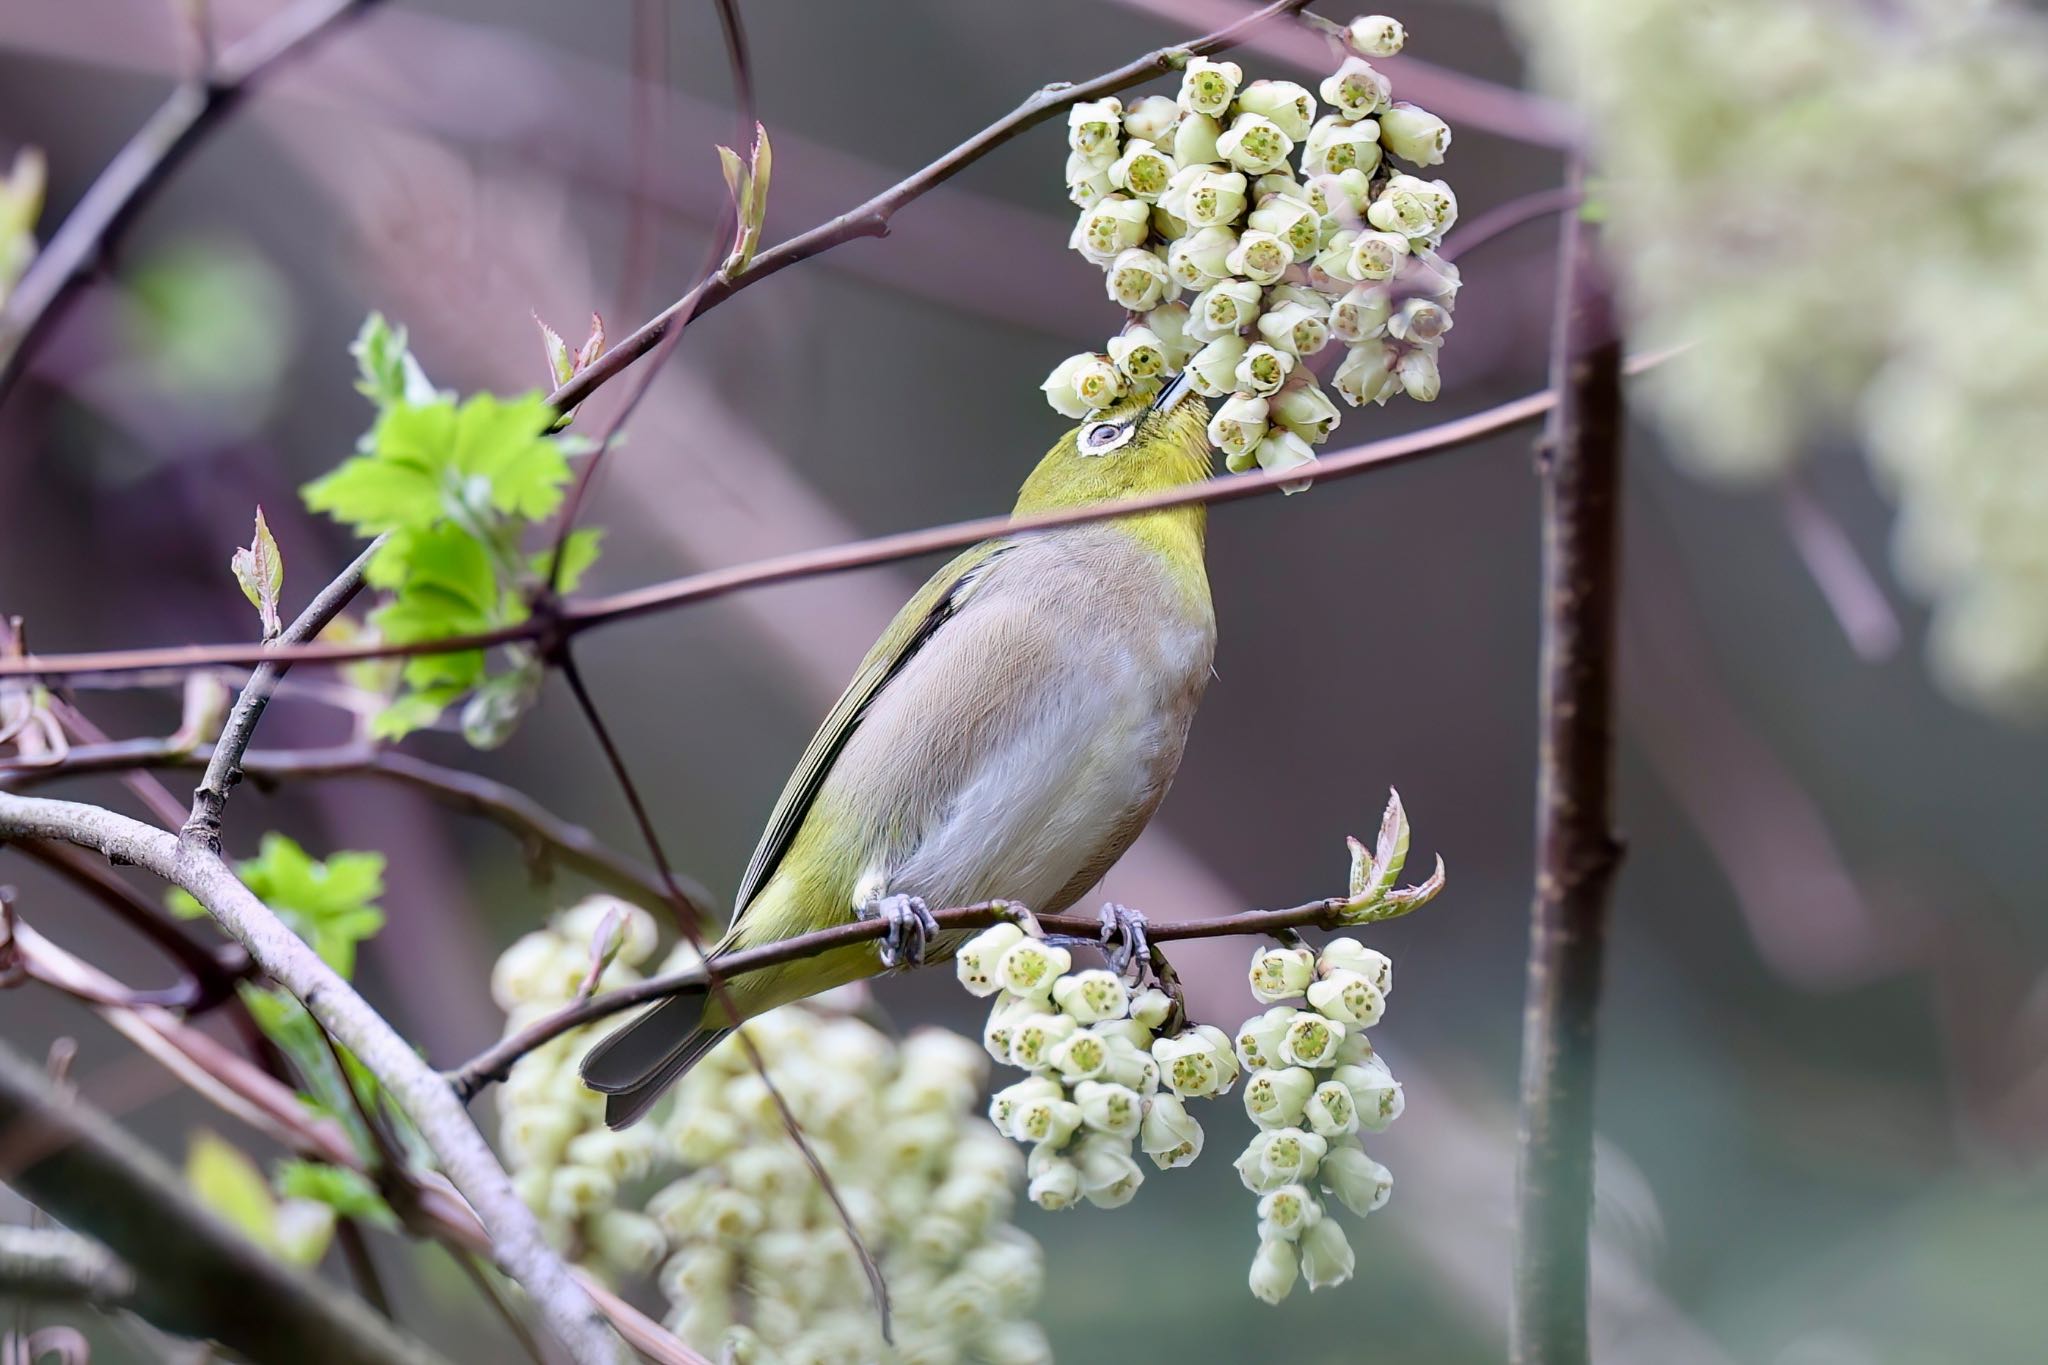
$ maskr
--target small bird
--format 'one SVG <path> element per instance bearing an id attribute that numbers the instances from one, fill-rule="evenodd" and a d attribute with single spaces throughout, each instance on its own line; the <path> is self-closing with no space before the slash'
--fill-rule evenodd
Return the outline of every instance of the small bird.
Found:
<path id="1" fill-rule="evenodd" d="M 606 1123 L 621 1129 L 645 1114 L 662 1092 L 741 1020 L 898 965 L 952 952 L 926 909 L 1006 898 L 1050 914 L 1072 905 L 1130 847 L 1159 804 L 1180 764 L 1191 720 L 1211 674 L 1216 628 L 1204 560 L 1205 508 L 1196 505 L 981 542 L 940 569 L 894 618 L 816 734 L 784 789 L 738 889 L 735 919 L 709 955 L 751 948 L 859 918 L 888 918 L 889 936 L 746 974 L 672 997 L 605 1038 L 581 1064 L 585 1084 L 607 1095 Z M 1202 481 L 1211 473 L 1205 403 L 1186 399 L 1185 375 L 1158 393 L 1104 410 L 1059 440 L 1025 481 L 1014 509 L 1019 516 L 1142 495 Z"/>

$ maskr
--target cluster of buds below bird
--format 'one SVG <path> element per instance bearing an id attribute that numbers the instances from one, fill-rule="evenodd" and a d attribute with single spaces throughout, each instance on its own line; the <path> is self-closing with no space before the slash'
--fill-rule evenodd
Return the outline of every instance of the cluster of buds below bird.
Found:
<path id="1" fill-rule="evenodd" d="M 1310 361 L 1334 341 L 1346 350 L 1330 381 L 1349 404 L 1384 403 L 1398 392 L 1428 402 L 1439 394 L 1438 357 L 1461 278 L 1434 250 L 1458 214 L 1449 184 L 1398 171 L 1440 164 L 1451 139 L 1448 125 L 1423 109 L 1393 99 L 1389 80 L 1365 58 L 1398 53 L 1406 36 L 1399 22 L 1377 14 L 1356 20 L 1345 30 L 1353 55 L 1313 93 L 1290 81 L 1245 81 L 1237 63 L 1196 57 L 1186 62 L 1178 98 L 1152 95 L 1125 105 L 1115 98 L 1077 104 L 1070 111 L 1067 183 L 1081 211 L 1070 245 L 1104 270 L 1107 294 L 1132 317 L 1105 350 L 1063 360 L 1042 385 L 1053 408 L 1077 418 L 1153 389 L 1185 368 L 1200 395 L 1221 399 L 1208 430 L 1233 472 L 1305 466 L 1340 419 L 1312 370 Z"/>
<path id="2" fill-rule="evenodd" d="M 830 1008 L 829 1000 L 785 1007 L 745 1025 L 767 1080 L 735 1036 L 698 1062 L 650 1120 L 616 1134 L 603 1126 L 603 1098 L 580 1085 L 576 1065 L 606 1024 L 567 1033 L 519 1060 L 500 1091 L 501 1147 L 520 1191 L 559 1248 L 589 1268 L 621 1281 L 653 1274 L 677 1335 L 710 1358 L 733 1362 L 978 1361 L 994 1365 L 1039 1365 L 1052 1359 L 1043 1331 L 1029 1317 L 1041 1294 L 1045 1265 L 1038 1245 L 1008 1222 L 1024 1173 L 1018 1149 L 987 1131 L 976 1113 L 989 1068 L 971 1039 L 927 1028 L 898 1039 Z M 492 980 L 511 1034 L 590 989 L 626 985 L 655 953 L 655 925 L 645 911 L 596 897 L 568 910 L 505 951 Z M 777 1091 L 804 1133 L 890 1288 L 895 1311 L 893 1348 L 884 1343 L 864 1268 L 834 1208 L 785 1129 Z M 686 970 L 695 956 L 683 945 L 660 970 Z"/>
<path id="3" fill-rule="evenodd" d="M 1112 1208 L 1129 1202 L 1145 1179 L 1133 1147 L 1163 1170 L 1191 1164 L 1202 1152 L 1205 1132 L 1186 1102 L 1229 1094 L 1244 1075 L 1243 1105 L 1259 1130 L 1235 1164 L 1244 1184 L 1259 1196 L 1260 1242 L 1249 1277 L 1254 1295 L 1276 1304 L 1304 1277 L 1312 1291 L 1351 1277 L 1355 1258 L 1342 1228 L 1326 1215 L 1326 1194 L 1360 1217 L 1384 1204 L 1391 1190 L 1390 1172 L 1367 1155 L 1357 1134 L 1383 1130 L 1402 1111 L 1402 1089 L 1365 1035 L 1382 1017 L 1391 987 L 1391 961 L 1352 937 L 1337 937 L 1315 952 L 1289 931 L 1253 956 L 1249 980 L 1255 998 L 1272 1007 L 1243 1024 L 1234 1038 L 1211 1025 L 1186 1026 L 1171 997 L 1155 987 L 1133 991 L 1117 973 L 1100 969 L 1075 971 L 1069 950 L 1006 922 L 978 934 L 956 956 L 958 978 L 973 995 L 994 1000 L 983 1037 L 988 1055 L 1030 1074 L 995 1094 L 987 1112 L 997 1131 L 1029 1146 L 1029 1196 L 1054 1211 L 1081 1202 Z M 1405 914 L 1433 900 L 1445 883 L 1442 861 L 1423 884 L 1395 889 L 1409 846 L 1409 824 L 1397 794 L 1390 800 L 1374 849 L 1353 840 L 1348 896 L 1325 903 L 1330 921 L 1360 926 Z"/>
<path id="4" fill-rule="evenodd" d="M 1260 1243 L 1249 1274 L 1252 1293 L 1270 1304 L 1285 1299 L 1299 1277 L 1313 1290 L 1342 1283 L 1351 1277 L 1355 1258 L 1343 1229 L 1327 1213 L 1319 1187 L 1360 1217 L 1382 1206 L 1391 1193 L 1392 1176 L 1360 1146 L 1359 1130 L 1381 1131 L 1402 1111 L 1402 1089 L 1364 1034 L 1381 1019 L 1392 986 L 1389 958 L 1348 937 L 1332 940 L 1319 952 L 1293 944 L 1259 950 L 1251 960 L 1250 981 L 1254 996 L 1274 1007 L 1243 1024 L 1236 1038 L 1236 1052 L 1250 1071 L 1243 1094 L 1246 1111 L 1260 1130 L 1235 1163 L 1243 1183 L 1258 1196 Z M 1306 1009 L 1287 1002 L 1306 996 Z"/>

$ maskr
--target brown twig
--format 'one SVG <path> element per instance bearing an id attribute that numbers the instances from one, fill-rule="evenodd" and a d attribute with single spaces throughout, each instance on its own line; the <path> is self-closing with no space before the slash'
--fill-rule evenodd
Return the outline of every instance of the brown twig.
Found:
<path id="1" fill-rule="evenodd" d="M 520 1057 L 569 1031 L 708 983 L 702 966 L 633 983 L 556 1011 L 491 1047 L 448 1075 L 458 1094 L 467 1101 L 488 1084 L 501 1080 Z M 1146 935 L 1154 943 L 1214 937 L 1272 934 L 1286 929 L 1339 927 L 1348 902 L 1342 898 L 1328 898 L 1286 908 L 1193 920 L 1147 923 Z M 723 980 L 882 937 L 889 927 L 883 920 L 853 920 L 758 947 L 722 954 L 717 960 L 718 977 Z M 975 930 L 1021 919 L 1027 912 L 1015 903 L 998 900 L 934 911 L 935 919 L 944 930 Z M 1092 939 L 1100 933 L 1100 920 L 1084 914 L 1033 916 L 1043 930 Z"/>
<path id="2" fill-rule="evenodd" d="M 629 591 L 563 604 L 558 614 L 476 634 L 401 644 L 206 645 L 0 658 L 0 677 L 31 676 L 54 678 L 81 674 L 193 669 L 275 662 L 328 663 L 458 652 L 538 639 L 548 630 L 569 638 L 595 627 L 721 597 L 744 590 L 923 556 L 1000 536 L 1019 535 L 1200 503 L 1218 504 L 1266 494 L 1300 479 L 1301 470 L 1286 470 L 1219 478 L 1146 496 L 1019 517 L 999 516 L 893 534 L 695 574 Z M 1359 445 L 1317 460 L 1314 479 L 1327 482 L 1459 448 L 1542 417 L 1555 406 L 1555 391 L 1545 390 L 1420 430 Z M 1668 351 L 1636 356 L 1626 370 L 1637 375 L 1671 358 Z"/>
<path id="3" fill-rule="evenodd" d="M 288 659 L 266 659 L 258 664 L 237 699 L 210 754 L 202 780 L 194 791 L 190 812 L 180 836 L 218 854 L 221 847 L 221 820 L 229 793 L 241 777 L 239 763 L 270 700 L 292 662 Z M 379 536 L 316 595 L 300 615 L 278 636 L 276 645 L 285 646 L 310 642 L 349 605 L 362 588 L 368 567 L 389 536 Z"/>
<path id="4" fill-rule="evenodd" d="M 1790 539 L 1855 653 L 1865 662 L 1877 662 L 1896 654 L 1904 631 L 1884 591 L 1841 525 L 1815 496 L 1801 477 L 1794 473 L 1783 481 L 1780 504 Z"/>
<path id="5" fill-rule="evenodd" d="M 1208 56 L 1228 49 L 1267 20 L 1302 9 L 1308 0 L 1274 0 L 1199 39 L 1158 49 L 1080 84 L 1057 83 L 1043 87 L 1010 112 L 933 162 L 851 210 L 760 253 L 741 275 L 708 277 L 553 393 L 549 402 L 558 411 L 567 412 L 662 341 L 663 337 L 747 286 L 850 240 L 886 235 L 894 213 L 997 148 L 1076 103 L 1101 98 L 1173 70 L 1190 56 Z"/>
<path id="6" fill-rule="evenodd" d="M 182 83 L 113 158 L 28 267 L 0 309 L 0 402 L 25 368 L 34 345 L 133 218 L 205 137 L 259 82 L 346 19 L 364 12 L 376 0 L 300 0 L 218 56 L 201 78 Z"/>
<path id="7" fill-rule="evenodd" d="M 324 748 L 245 751 L 239 766 L 244 776 L 261 786 L 296 780 L 360 779 L 386 781 L 417 790 L 444 804 L 486 818 L 521 839 L 534 863 L 557 863 L 580 874 L 602 888 L 658 914 L 668 914 L 671 901 L 653 870 L 605 846 L 589 829 L 559 817 L 520 790 L 478 774 L 429 762 L 397 749 L 354 743 Z M 74 747 L 61 762 L 16 768 L 0 762 L 0 784 L 22 790 L 60 779 L 139 768 L 203 766 L 211 755 L 208 747 L 189 748 L 160 739 L 148 738 Z M 710 891 L 678 872 L 677 887 L 695 913 L 712 919 L 718 914 Z"/>
<path id="8" fill-rule="evenodd" d="M 1514 1302 L 1509 1343 L 1515 1365 L 1584 1365 L 1588 1358 L 1588 1248 L 1593 1189 L 1593 1098 L 1596 1027 L 1610 893 L 1622 849 L 1612 830 L 1615 634 L 1620 585 L 1619 504 L 1623 418 L 1621 339 L 1595 228 L 1576 215 L 1567 221 L 1552 355 L 1553 387 L 1561 395 L 1543 445 L 1543 578 L 1536 865 L 1523 1040 Z"/>
<path id="9" fill-rule="evenodd" d="M 1583 192 L 1579 187 L 1567 186 L 1533 192 L 1504 202 L 1468 221 L 1459 224 L 1446 242 L 1440 254 L 1444 260 L 1455 260 L 1522 226 L 1575 208 L 1583 202 Z"/>

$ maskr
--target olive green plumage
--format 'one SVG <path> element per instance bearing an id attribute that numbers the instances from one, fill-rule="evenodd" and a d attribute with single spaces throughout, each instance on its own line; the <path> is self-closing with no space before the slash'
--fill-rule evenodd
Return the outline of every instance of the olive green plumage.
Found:
<path id="1" fill-rule="evenodd" d="M 846 921 L 861 907 L 889 894 L 921 897 L 934 908 L 1006 896 L 1048 913 L 1070 906 L 1130 847 L 1177 770 L 1189 724 L 1210 673 L 1215 629 L 1203 556 L 1204 509 L 1191 506 L 978 544 L 949 562 L 898 612 L 822 725 L 791 776 L 739 887 L 736 918 L 712 953 L 765 944 Z M 632 1121 L 735 1021 L 772 1008 L 879 972 L 877 947 L 863 943 L 726 981 L 722 1001 L 695 994 L 673 998 L 606 1039 L 584 1061 L 585 1081 L 611 1096 L 606 1117 L 616 1127 Z M 1197 482 L 1210 473 L 1204 404 L 1190 399 L 1162 408 L 1135 399 L 1066 434 L 1027 478 L 1014 510 L 1023 514 L 1131 497 Z"/>

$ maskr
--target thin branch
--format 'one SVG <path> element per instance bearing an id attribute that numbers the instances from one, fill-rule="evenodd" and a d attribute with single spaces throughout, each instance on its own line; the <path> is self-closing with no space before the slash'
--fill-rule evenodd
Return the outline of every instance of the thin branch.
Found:
<path id="1" fill-rule="evenodd" d="M 723 973 L 706 950 L 700 921 L 689 913 L 676 886 L 674 874 L 642 797 L 566 644 L 552 661 L 559 667 L 598 744 L 668 891 L 680 930 L 706 966 L 704 979 L 712 997 L 729 1017 L 740 1017 L 726 989 Z M 751 1038 L 742 1033 L 741 1042 L 750 1065 L 775 1103 L 782 1126 L 832 1207 L 870 1284 L 884 1342 L 893 1343 L 891 1299 L 881 1271 L 841 1196 L 836 1183 L 815 1152 Z M 459 1088 L 452 1086 L 460 1103 L 467 1103 Z"/>
<path id="2" fill-rule="evenodd" d="M 1274 0 L 1261 8 L 1191 42 L 1161 48 L 1079 84 L 1056 83 L 1040 89 L 1009 113 L 917 172 L 851 210 L 760 253 L 737 278 L 718 273 L 706 279 L 549 396 L 556 411 L 568 412 L 662 341 L 663 337 L 752 283 L 850 240 L 887 235 L 890 220 L 898 210 L 1007 142 L 1079 102 L 1101 98 L 1170 72 L 1193 56 L 1209 56 L 1228 49 L 1267 20 L 1302 9 L 1308 0 Z"/>
<path id="3" fill-rule="evenodd" d="M 452 1084 L 466 1101 L 492 1082 L 502 1081 L 519 1058 L 563 1034 L 627 1010 L 707 985 L 707 973 L 700 966 L 634 983 L 565 1007 L 502 1040 L 449 1074 Z M 1214 937 L 1275 934 L 1296 928 L 1337 929 L 1348 903 L 1344 898 L 1325 898 L 1292 907 L 1193 920 L 1147 923 L 1147 937 L 1155 943 Z M 720 981 L 882 937 L 889 926 L 882 920 L 853 920 L 752 948 L 721 954 L 716 963 Z M 1024 919 L 1029 913 L 1014 902 L 997 900 L 935 911 L 933 916 L 944 931 L 969 931 Z M 1030 916 L 1043 930 L 1090 939 L 1100 934 L 1100 920 L 1083 914 Z"/>
<path id="4" fill-rule="evenodd" d="M 436 764 L 399 750 L 365 744 L 350 744 L 324 748 L 245 751 L 239 766 L 244 775 L 261 787 L 289 780 L 363 779 L 387 781 L 417 790 L 445 804 L 492 821 L 520 839 L 535 864 L 555 863 L 581 874 L 600 887 L 658 914 L 670 913 L 671 901 L 653 870 L 608 848 L 589 829 L 559 817 L 522 791 L 479 774 Z M 211 750 L 147 738 L 73 747 L 60 762 L 15 768 L 0 762 L 0 784 L 21 790 L 66 778 L 138 768 L 187 767 L 206 764 Z M 695 914 L 716 919 L 715 899 L 701 884 L 679 873 L 676 887 Z M 79 856 L 60 846 L 43 845 L 75 857 Z"/>
<path id="5" fill-rule="evenodd" d="M 221 848 L 222 816 L 229 793 L 242 776 L 238 765 L 253 736 L 256 726 L 292 661 L 280 658 L 259 663 L 239 695 L 212 750 L 203 778 L 193 793 L 191 809 L 180 836 L 217 853 Z M 278 636 L 277 644 L 286 646 L 310 642 L 348 606 L 363 586 L 369 564 L 389 536 L 376 537 L 347 567 L 321 590 L 295 620 Z"/>
<path id="6" fill-rule="evenodd" d="M 135 1274 L 97 1240 L 66 1230 L 0 1224 L 0 1297 L 50 1302 L 82 1303 L 98 1307 L 122 1307 L 135 1288 Z"/>
<path id="7" fill-rule="evenodd" d="M 580 1365 L 617 1361 L 620 1346 L 589 1297 L 548 1244 L 536 1218 L 515 1193 L 508 1176 L 443 1079 L 426 1066 L 403 1038 L 236 878 L 219 856 L 197 844 L 97 807 L 0 793 L 0 837 L 58 838 L 94 848 L 115 861 L 132 863 L 189 892 L 245 947 L 267 975 L 291 992 L 326 1030 L 372 1071 L 419 1131 L 458 1190 L 475 1207 L 490 1236 L 498 1263 L 525 1289 L 554 1333 Z"/>
<path id="8" fill-rule="evenodd" d="M 1567 220 L 1552 359 L 1553 387 L 1561 396 L 1544 443 L 1541 685 L 1537 804 L 1537 861 L 1532 908 L 1523 1042 L 1514 1300 L 1509 1341 L 1514 1365 L 1583 1365 L 1588 1359 L 1588 1250 L 1593 1188 L 1593 1135 L 1596 1025 L 1611 887 L 1622 853 L 1612 829 L 1615 636 L 1620 583 L 1619 514 L 1623 417 L 1622 349 L 1611 291 L 1593 226 L 1576 215 Z"/>
<path id="9" fill-rule="evenodd" d="M 33 348 L 75 290 L 98 265 L 135 215 L 166 184 L 181 163 L 254 86 L 345 20 L 364 12 L 376 0 L 300 0 L 222 54 L 202 79 L 181 83 L 106 167 L 28 267 L 0 309 L 0 402 L 23 372 Z"/>
<path id="10" fill-rule="evenodd" d="M 1154 494 L 1018 517 L 996 516 L 795 553 L 688 576 L 629 591 L 564 604 L 557 614 L 481 633 L 411 643 L 309 644 L 267 648 L 260 644 L 199 645 L 0 658 L 0 677 L 33 676 L 49 679 L 87 673 L 115 673 L 259 664 L 263 661 L 332 663 L 466 651 L 540 639 L 546 633 L 571 637 L 595 627 L 765 586 L 919 557 L 997 537 L 1012 536 L 1196 504 L 1218 504 L 1266 494 L 1299 480 L 1300 469 L 1216 478 Z M 1555 392 L 1545 390 L 1430 427 L 1346 449 L 1316 461 L 1312 477 L 1326 482 L 1460 448 L 1545 416 L 1555 405 Z M 1627 373 L 1639 374 L 1668 360 L 1676 351 L 1647 353 L 1631 360 Z"/>
<path id="11" fill-rule="evenodd" d="M 1857 656 L 1868 663 L 1880 661 L 1896 654 L 1902 640 L 1902 626 L 1883 589 L 1840 524 L 1796 474 L 1783 482 L 1781 508 L 1791 541 Z"/>
<path id="12" fill-rule="evenodd" d="M 0 1044 L 0 1167 L 8 1183 L 65 1223 L 95 1237 L 132 1269 L 136 1286 L 126 1305 L 154 1324 L 177 1335 L 217 1340 L 237 1353 L 258 1360 L 323 1360 L 361 1365 L 445 1365 L 442 1358 L 321 1280 L 285 1265 L 196 1202 L 162 1161 L 107 1116 L 58 1090 L 42 1071 Z"/>
<path id="13" fill-rule="evenodd" d="M 1534 192 L 1509 200 L 1457 226 L 1439 254 L 1446 260 L 1455 260 L 1522 226 L 1577 207 L 1584 201 L 1583 190 L 1573 185 Z"/>

